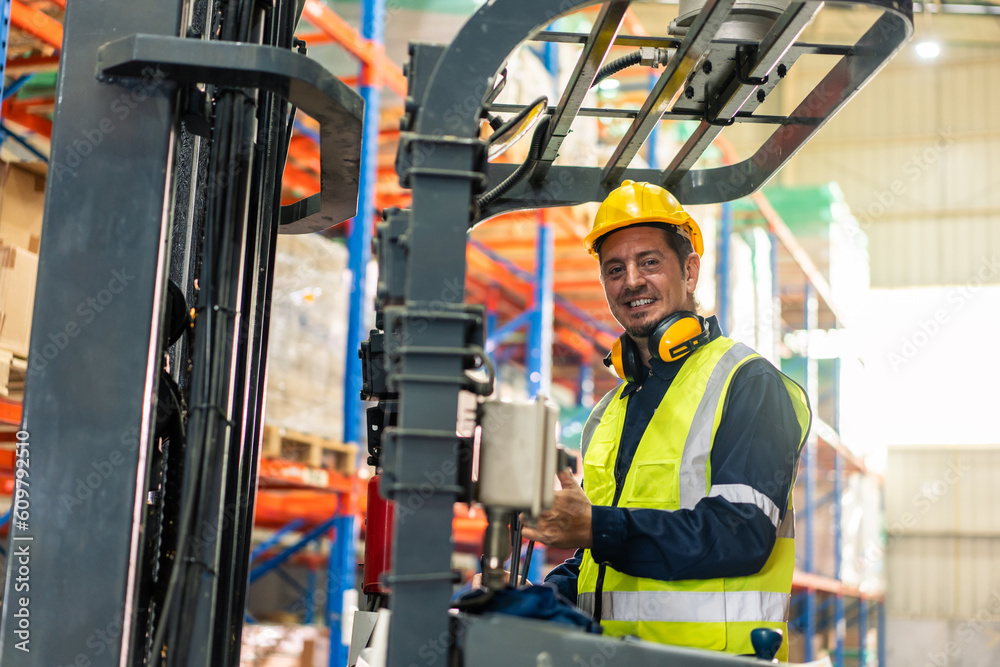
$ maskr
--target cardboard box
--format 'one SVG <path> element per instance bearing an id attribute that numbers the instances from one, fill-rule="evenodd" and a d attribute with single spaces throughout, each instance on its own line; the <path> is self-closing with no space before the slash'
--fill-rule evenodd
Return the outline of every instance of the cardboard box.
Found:
<path id="1" fill-rule="evenodd" d="M 44 173 L 36 173 L 36 165 L 29 167 L 8 163 L 0 163 L 0 243 L 20 247 L 35 253 L 38 253 L 42 224 L 46 178 Z"/>
<path id="2" fill-rule="evenodd" d="M 317 667 L 329 664 L 328 656 L 329 636 L 327 628 L 307 625 L 285 624 L 248 624 L 243 627 L 240 667 Z"/>
<path id="3" fill-rule="evenodd" d="M 27 358 L 38 266 L 38 254 L 17 246 L 0 245 L 0 348 L 8 350 L 18 357 Z"/>

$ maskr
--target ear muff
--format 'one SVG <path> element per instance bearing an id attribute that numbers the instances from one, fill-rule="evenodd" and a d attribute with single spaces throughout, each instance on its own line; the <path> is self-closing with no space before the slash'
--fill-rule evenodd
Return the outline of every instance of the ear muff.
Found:
<path id="1" fill-rule="evenodd" d="M 662 361 L 674 361 L 683 357 L 708 342 L 710 336 L 703 320 L 691 311 L 678 311 L 664 319 L 656 328 L 647 340 L 651 356 Z"/>
<path id="2" fill-rule="evenodd" d="M 662 361 L 674 361 L 683 357 L 709 341 L 710 335 L 704 321 L 691 311 L 679 311 L 664 319 L 656 328 L 647 340 L 651 356 Z M 645 374 L 638 347 L 627 334 L 622 334 L 614 343 L 611 350 L 604 359 L 604 365 L 613 369 L 618 377 L 629 382 L 635 382 Z"/>
<path id="3" fill-rule="evenodd" d="M 636 382 L 641 376 L 643 371 L 641 359 L 637 345 L 627 334 L 623 334 L 614 343 L 611 350 L 604 359 L 605 366 L 613 369 L 618 377 L 629 382 Z"/>

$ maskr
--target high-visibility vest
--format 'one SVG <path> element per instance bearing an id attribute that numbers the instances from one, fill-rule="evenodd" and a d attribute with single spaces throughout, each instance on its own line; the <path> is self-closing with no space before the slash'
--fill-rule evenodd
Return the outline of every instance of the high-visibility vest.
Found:
<path id="1" fill-rule="evenodd" d="M 758 627 L 780 628 L 785 634 L 794 562 L 794 517 L 790 493 L 784 520 L 780 520 L 780 509 L 766 495 L 746 484 L 711 485 L 711 448 L 723 414 L 729 386 L 739 367 L 757 355 L 748 347 L 721 336 L 687 357 L 641 437 L 616 507 L 673 510 L 693 508 L 702 498 L 720 496 L 733 502 L 751 503 L 761 508 L 777 527 L 777 541 L 763 569 L 751 576 L 677 581 L 664 581 L 627 575 L 606 564 L 595 563 L 591 550 L 585 550 L 578 577 L 578 606 L 594 613 L 599 578 L 603 578 L 601 589 L 601 623 L 606 634 L 618 636 L 631 635 L 656 642 L 753 655 L 749 632 Z M 615 505 L 615 467 L 623 426 L 627 401 L 619 400 L 624 384 L 598 404 L 584 432 L 584 490 L 594 505 Z M 801 387 L 781 374 L 801 430 L 794 454 L 796 459 L 810 427 L 809 403 Z M 787 660 L 787 640 L 777 657 Z"/>

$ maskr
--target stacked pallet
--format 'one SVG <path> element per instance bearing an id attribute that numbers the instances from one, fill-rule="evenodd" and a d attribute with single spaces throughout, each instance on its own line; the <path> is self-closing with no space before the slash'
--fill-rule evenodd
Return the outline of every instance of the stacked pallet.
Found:
<path id="1" fill-rule="evenodd" d="M 298 462 L 313 467 L 333 470 L 349 476 L 354 474 L 357 449 L 355 445 L 347 444 L 313 435 L 305 434 L 273 426 L 265 426 L 261 447 L 261 456 L 268 458 L 275 458 Z"/>
<path id="2" fill-rule="evenodd" d="M 279 237 L 277 245 L 270 322 L 265 430 L 262 445 L 262 456 L 293 461 L 312 467 L 333 470 L 351 476 L 355 473 L 357 446 L 342 443 L 345 363 L 347 340 L 347 306 L 350 290 L 350 276 L 347 267 L 347 251 L 344 246 L 317 235 Z"/>

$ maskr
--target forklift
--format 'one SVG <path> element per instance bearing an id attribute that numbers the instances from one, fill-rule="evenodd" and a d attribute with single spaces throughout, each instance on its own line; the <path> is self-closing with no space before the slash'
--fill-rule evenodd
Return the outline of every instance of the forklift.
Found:
<path id="1" fill-rule="evenodd" d="M 22 429 L 30 441 L 30 508 L 12 524 L 8 563 L 0 638 L 0 662 L 6 667 L 73 665 L 202 667 L 238 665 L 248 579 L 276 234 L 318 232 L 356 216 L 364 107 L 360 96 L 310 58 L 295 34 L 304 0 L 106 0 L 67 4 Z M 911 0 L 681 0 L 677 19 L 655 36 L 622 33 L 629 0 L 495 0 L 481 5 L 449 45 L 413 43 L 409 51 L 406 101 L 395 171 L 412 196 L 411 208 L 386 210 L 373 239 L 379 267 L 375 328 L 361 347 L 368 414 L 368 449 L 379 476 L 368 531 L 383 534 L 363 583 L 373 621 L 356 621 L 356 635 L 370 629 L 387 665 L 737 665 L 769 660 L 767 640 L 756 658 L 614 639 L 555 623 L 453 610 L 452 519 L 456 500 L 481 503 L 490 520 L 484 543 L 484 580 L 492 591 L 511 586 L 501 574 L 515 513 L 541 513 L 552 501 L 557 412 L 549 400 L 509 404 L 491 399 L 495 377 L 485 350 L 483 309 L 465 302 L 466 247 L 472 226 L 505 212 L 601 201 L 625 179 L 662 184 L 685 205 L 730 201 L 760 189 L 901 47 L 913 32 Z M 570 43 L 582 49 L 559 96 L 521 105 L 496 102 L 509 77 L 511 54 L 523 44 Z M 293 204 L 281 205 L 280 183 L 294 118 L 300 111 L 320 122 L 321 192 Z M 604 165 L 577 165 L 556 160 L 576 118 L 623 117 L 630 125 Z M 659 75 L 639 108 L 586 108 L 587 93 L 605 77 L 634 66 L 656 67 Z M 755 113 L 801 58 L 836 56 L 830 71 L 787 116 Z M 807 43 L 800 36 L 817 15 L 834 6 L 862 7 L 877 17 L 855 44 Z M 765 124 L 774 130 L 753 154 L 737 164 L 696 169 L 698 160 L 726 128 L 743 123 Z M 662 170 L 633 166 L 633 159 L 662 120 L 693 120 L 695 130 Z M 479 425 L 473 437 L 455 434 L 461 392 L 476 396 Z M 589 33 L 548 30 L 555 18 L 596 6 Z M 128 281 L 93 318 L 83 319 L 79 308 L 118 277 Z M 70 346 L 42 356 L 49 335 L 77 323 Z M 496 155 L 518 140 L 530 143 L 520 164 L 495 162 Z M 65 501 L 66 492 L 93 474 L 89 492 Z M 611 47 L 629 47 L 632 55 L 608 63 Z M 503 461 L 519 461 L 517 475 L 507 476 Z"/>

